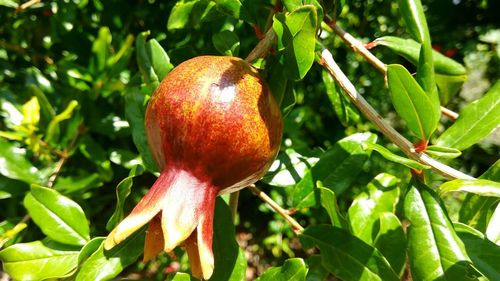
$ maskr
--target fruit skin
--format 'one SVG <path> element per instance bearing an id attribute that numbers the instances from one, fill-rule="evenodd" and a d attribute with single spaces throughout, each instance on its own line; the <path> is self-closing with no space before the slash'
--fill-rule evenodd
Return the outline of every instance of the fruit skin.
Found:
<path id="1" fill-rule="evenodd" d="M 152 259 L 162 251 L 169 252 L 181 244 L 186 249 L 191 265 L 193 276 L 202 279 L 210 279 L 214 269 L 214 258 L 212 250 L 213 223 L 215 199 L 217 195 L 238 190 L 260 179 L 266 172 L 278 153 L 283 125 L 279 108 L 268 88 L 254 68 L 241 59 L 229 57 L 200 56 L 182 63 L 169 73 L 154 92 L 146 111 L 145 124 L 149 145 L 161 172 L 159 178 L 131 212 L 108 236 L 104 244 L 105 249 L 109 250 L 149 222 L 145 243 L 144 261 Z"/>
<path id="2" fill-rule="evenodd" d="M 154 157 L 161 170 L 169 169 L 171 166 L 192 172 L 196 177 L 209 180 L 223 192 L 231 192 L 244 187 L 256 181 L 263 176 L 270 166 L 279 149 L 282 131 L 282 122 L 280 110 L 268 88 L 255 69 L 242 59 L 231 57 L 200 56 L 182 63 L 173 70 L 161 83 L 150 100 L 146 113 L 146 128 L 150 146 L 162 148 L 154 150 Z"/>

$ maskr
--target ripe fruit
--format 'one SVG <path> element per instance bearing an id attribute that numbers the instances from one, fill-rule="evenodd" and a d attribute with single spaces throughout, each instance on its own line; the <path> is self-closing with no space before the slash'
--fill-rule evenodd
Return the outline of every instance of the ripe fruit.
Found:
<path id="1" fill-rule="evenodd" d="M 256 181 L 265 174 L 278 152 L 282 133 L 282 121 L 279 108 L 269 90 L 255 69 L 243 60 L 232 57 L 201 56 L 185 61 L 171 71 L 155 91 L 148 105 L 145 118 L 147 136 L 152 153 L 161 171 L 160 176 L 149 191 L 126 218 L 107 236 L 105 248 L 110 249 L 150 221 L 146 238 L 144 259 L 149 260 L 162 251 L 170 252 L 183 242 L 191 262 L 193 275 L 198 278 L 209 279 L 215 267 L 212 248 L 214 206 L 217 195 L 236 191 Z"/>

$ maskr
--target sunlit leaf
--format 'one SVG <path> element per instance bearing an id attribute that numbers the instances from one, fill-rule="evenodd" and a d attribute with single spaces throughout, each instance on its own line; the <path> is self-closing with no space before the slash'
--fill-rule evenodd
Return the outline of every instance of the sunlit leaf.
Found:
<path id="1" fill-rule="evenodd" d="M 429 169 L 430 167 L 426 165 L 420 163 L 414 160 L 404 157 L 395 154 L 386 148 L 380 145 L 372 143 L 364 143 L 363 146 L 366 150 L 373 150 L 379 152 L 384 158 L 388 160 L 405 166 L 412 169 L 420 170 Z"/>
<path id="2" fill-rule="evenodd" d="M 488 135 L 500 125 L 500 81 L 498 81 L 482 98 L 471 103 L 464 107 L 460 113 L 459 117 L 456 122 L 441 135 L 436 142 L 437 145 L 455 148 L 461 150 L 463 150 L 475 144 Z"/>
<path id="3" fill-rule="evenodd" d="M 60 278 L 71 275 L 76 269 L 78 256 L 78 248 L 56 243 L 52 241 L 36 241 L 28 243 L 18 243 L 5 249 L 0 252 L 0 260 L 2 261 L 4 271 L 16 280 L 41 280 L 55 278 Z"/>
<path id="4" fill-rule="evenodd" d="M 26 151 L 18 147 L 12 142 L 8 142 L 0 138 L 0 173 L 6 177 L 19 180 L 30 184 L 33 183 L 41 183 L 40 174 L 38 169 L 32 165 L 26 156 Z"/>
<path id="5" fill-rule="evenodd" d="M 57 242 L 73 245 L 84 245 L 90 239 L 89 234 L 89 226 L 82 208 L 75 202 L 52 189 L 39 186 L 33 185 L 30 192 L 26 196 L 24 200 L 24 204 L 33 220 L 47 236 Z"/>
<path id="6" fill-rule="evenodd" d="M 406 237 L 399 219 L 394 213 L 385 212 L 380 214 L 379 219 L 373 227 L 373 246 L 383 254 L 399 277 L 403 274 L 406 262 L 406 251 L 401 250 L 406 248 Z"/>
<path id="7" fill-rule="evenodd" d="M 412 181 L 404 201 L 404 207 L 405 217 L 409 220 L 410 224 L 407 231 L 408 243 L 408 253 L 413 277 L 417 280 L 462 280 L 473 271 L 470 260 L 461 241 L 458 237 L 451 223 L 436 196 L 428 187 L 416 181 Z"/>
<path id="8" fill-rule="evenodd" d="M 392 213 L 395 212 L 396 204 L 397 204 L 400 192 L 399 187 L 399 179 L 389 174 L 382 173 L 378 175 L 367 185 L 365 190 L 354 198 L 354 200 L 348 211 L 348 215 L 351 228 L 353 234 L 368 244 L 373 244 L 372 236 L 374 225 L 379 219 L 380 215 L 386 212 Z"/>

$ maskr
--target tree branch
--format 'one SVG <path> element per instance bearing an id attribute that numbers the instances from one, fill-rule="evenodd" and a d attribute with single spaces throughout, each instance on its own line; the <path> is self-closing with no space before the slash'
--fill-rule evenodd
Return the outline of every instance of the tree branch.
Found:
<path id="1" fill-rule="evenodd" d="M 341 27 L 334 23 L 329 16 L 326 16 L 327 21 L 328 19 L 327 25 L 331 27 L 336 34 L 345 42 L 349 45 L 352 50 L 360 54 L 373 66 L 380 72 L 385 76 L 387 71 L 387 66 L 368 50 L 362 42 L 358 40 L 348 33 L 344 31 Z M 458 118 L 459 114 L 451 110 L 441 106 L 441 111 L 445 116 L 454 121 Z"/>
<path id="2" fill-rule="evenodd" d="M 248 186 L 249 189 L 256 195 L 265 202 L 274 210 L 290 223 L 294 231 L 299 233 L 303 231 L 304 229 L 295 219 L 290 216 L 288 211 L 284 209 L 271 198 L 266 194 L 260 190 L 253 184 Z"/>
<path id="3" fill-rule="evenodd" d="M 261 58 L 267 56 L 273 45 L 276 40 L 276 35 L 273 29 L 269 28 L 266 33 L 264 37 L 255 47 L 247 57 L 245 60 L 250 63 L 251 62 L 259 58 Z"/>
<path id="4" fill-rule="evenodd" d="M 334 79 L 345 92 L 353 103 L 380 131 L 403 151 L 407 156 L 421 163 L 429 166 L 435 171 L 447 178 L 454 179 L 474 179 L 474 178 L 440 162 L 432 158 L 424 153 L 420 153 L 415 150 L 412 143 L 400 134 L 381 117 L 375 110 L 356 90 L 354 86 L 335 62 L 330 51 L 324 48 L 321 53 L 321 63 L 328 71 Z"/>

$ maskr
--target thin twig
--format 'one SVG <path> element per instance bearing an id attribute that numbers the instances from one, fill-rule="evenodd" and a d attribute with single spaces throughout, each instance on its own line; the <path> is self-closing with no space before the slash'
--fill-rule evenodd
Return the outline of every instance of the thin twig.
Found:
<path id="1" fill-rule="evenodd" d="M 41 2 L 41 0 L 31 0 L 29 1 L 28 1 L 24 3 L 19 5 L 17 9 L 18 12 L 23 11 L 27 9 L 32 6 Z"/>
<path id="2" fill-rule="evenodd" d="M 332 28 L 334 32 L 342 38 L 344 42 L 346 42 L 351 48 L 355 52 L 360 54 L 373 66 L 380 72 L 385 76 L 387 71 L 387 66 L 368 50 L 362 42 L 358 40 L 348 33 L 344 31 L 341 27 L 331 21 L 330 20 L 327 24 Z M 458 118 L 458 113 L 455 112 L 442 106 L 441 107 L 441 111 L 445 116 L 454 121 Z"/>
<path id="3" fill-rule="evenodd" d="M 402 150 L 407 156 L 421 163 L 429 166 L 435 171 L 447 178 L 454 179 L 474 179 L 474 178 L 440 162 L 432 158 L 424 153 L 420 153 L 416 151 L 411 142 L 401 135 L 380 116 L 375 110 L 356 90 L 354 86 L 338 66 L 334 60 L 331 53 L 328 49 L 324 48 L 321 54 L 321 63 L 329 72 L 334 79 L 345 92 L 356 107 L 374 124 L 378 127 L 380 131 Z"/>
<path id="4" fill-rule="evenodd" d="M 239 197 L 240 191 L 237 191 L 230 194 L 229 203 L 229 205 L 231 212 L 233 223 L 235 223 L 236 219 L 238 204 Z"/>
<path id="5" fill-rule="evenodd" d="M 264 37 L 255 47 L 247 57 L 245 60 L 248 62 L 251 62 L 259 58 L 261 58 L 266 57 L 269 52 L 271 49 L 276 39 L 276 35 L 273 29 L 271 27 L 266 33 Z"/>
<path id="6" fill-rule="evenodd" d="M 304 229 L 295 219 L 290 216 L 288 211 L 284 209 L 265 193 L 257 188 L 254 184 L 248 186 L 248 187 L 251 191 L 265 202 L 274 210 L 281 215 L 284 219 L 288 221 L 294 230 L 294 231 L 299 233 L 303 231 Z"/>

